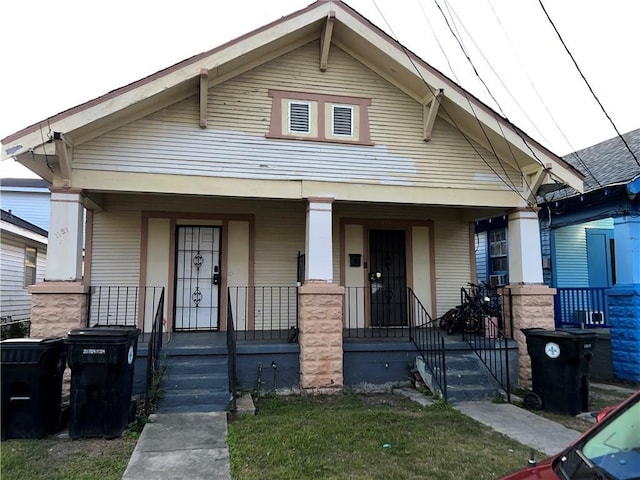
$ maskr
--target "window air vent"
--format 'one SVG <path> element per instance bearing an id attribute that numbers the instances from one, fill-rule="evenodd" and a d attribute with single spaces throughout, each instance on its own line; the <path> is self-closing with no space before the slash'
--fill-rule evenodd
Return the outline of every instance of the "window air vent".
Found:
<path id="1" fill-rule="evenodd" d="M 310 133 L 310 106 L 308 103 L 294 102 L 289 102 L 289 131 L 299 133 Z"/>
<path id="2" fill-rule="evenodd" d="M 353 108 L 350 106 L 339 106 L 333 105 L 333 112 L 332 135 L 337 136 L 346 136 L 350 137 L 353 136 L 353 125 L 352 121 L 353 117 Z"/>

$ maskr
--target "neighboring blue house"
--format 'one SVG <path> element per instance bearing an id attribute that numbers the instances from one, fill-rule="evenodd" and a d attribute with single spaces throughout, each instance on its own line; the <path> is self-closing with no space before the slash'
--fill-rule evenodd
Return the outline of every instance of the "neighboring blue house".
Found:
<path id="1" fill-rule="evenodd" d="M 49 183 L 42 179 L 20 178 L 2 178 L 0 181 L 0 204 L 2 209 L 36 226 L 48 231 L 49 227 L 50 199 Z"/>
<path id="2" fill-rule="evenodd" d="M 544 283 L 558 289 L 555 301 L 555 318 L 557 327 L 611 327 L 612 358 L 609 358 L 607 341 L 599 341 L 599 350 L 595 357 L 603 368 L 621 379 L 640 381 L 640 166 L 618 136 L 568 155 L 562 158 L 584 174 L 584 192 L 579 193 L 571 189 L 562 189 L 551 192 L 538 192 Z M 476 269 L 478 281 L 501 286 L 509 283 L 507 250 L 508 238 L 507 221 L 506 216 L 475 222 L 476 253 Z M 640 128 L 622 136 L 640 162 Z M 608 338 L 609 330 L 599 330 L 599 338 Z"/>
<path id="3" fill-rule="evenodd" d="M 640 163 L 640 128 L 622 135 L 636 159 L 618 136 L 564 157 L 566 161 L 585 174 L 583 194 L 567 189 L 547 193 L 539 203 L 545 283 L 558 289 L 555 313 L 557 326 L 611 327 L 611 345 L 614 376 L 625 380 L 640 381 Z"/>

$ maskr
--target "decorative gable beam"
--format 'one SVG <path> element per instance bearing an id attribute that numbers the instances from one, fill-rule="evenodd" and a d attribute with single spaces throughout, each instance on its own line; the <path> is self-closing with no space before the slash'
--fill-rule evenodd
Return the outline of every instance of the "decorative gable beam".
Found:
<path id="1" fill-rule="evenodd" d="M 328 69 L 328 58 L 332 37 L 333 28 L 336 15 L 335 11 L 330 11 L 325 23 L 321 36 L 320 57 L 320 70 L 324 72 Z"/>
<path id="2" fill-rule="evenodd" d="M 209 73 L 208 69 L 204 68 L 200 70 L 200 119 L 199 124 L 202 129 L 207 128 L 207 117 L 208 95 L 208 83 Z"/>
<path id="3" fill-rule="evenodd" d="M 72 156 L 69 144 L 61 132 L 53 132 L 53 139 L 55 146 L 55 151 L 59 164 L 64 187 L 71 187 Z"/>
<path id="4" fill-rule="evenodd" d="M 440 104 L 441 99 L 444 95 L 444 89 L 440 88 L 434 96 L 429 104 L 425 104 L 423 107 L 423 137 L 425 142 L 431 141 L 432 136 L 432 131 L 438 111 Z"/>

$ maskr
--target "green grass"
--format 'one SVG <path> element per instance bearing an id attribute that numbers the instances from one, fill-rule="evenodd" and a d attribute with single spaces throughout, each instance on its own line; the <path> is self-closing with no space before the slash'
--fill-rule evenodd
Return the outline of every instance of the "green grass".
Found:
<path id="1" fill-rule="evenodd" d="M 228 442 L 230 447 L 232 476 L 233 480 L 258 479 L 444 479 L 493 479 L 526 465 L 529 449 L 482 425 L 441 403 L 424 408 L 408 400 L 392 395 L 334 395 L 336 396 L 262 398 L 257 405 L 258 415 L 241 417 L 229 426 Z"/>
<path id="2" fill-rule="evenodd" d="M 54 480 L 99 480 L 121 479 L 137 441 L 137 434 L 131 433 L 112 440 L 96 439 L 84 439 L 80 440 L 60 439 L 52 436 L 44 439 L 15 439 L 3 441 L 0 448 L 0 477 L 4 480 L 37 480 L 41 479 Z"/>

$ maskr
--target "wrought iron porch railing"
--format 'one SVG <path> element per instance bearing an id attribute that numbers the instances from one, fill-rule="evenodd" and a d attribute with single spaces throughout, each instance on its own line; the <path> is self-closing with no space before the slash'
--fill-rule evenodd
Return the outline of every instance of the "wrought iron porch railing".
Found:
<path id="1" fill-rule="evenodd" d="M 147 333 L 152 330 L 156 308 L 160 297 L 164 292 L 164 287 L 107 286 L 91 286 L 89 293 L 87 305 L 87 326 L 96 325 L 115 325 L 136 327 L 141 328 L 142 332 Z"/>
<path id="2" fill-rule="evenodd" d="M 163 320 L 164 306 L 164 289 L 162 289 L 158 302 L 148 342 L 148 351 L 146 371 L 145 410 L 146 415 L 151 414 L 152 404 L 156 399 L 154 396 L 156 395 L 162 369 L 159 356 L 162 349 L 163 328 L 164 324 Z"/>
<path id="3" fill-rule="evenodd" d="M 484 333 L 463 333 L 463 341 L 467 341 L 476 354 L 507 395 L 507 401 L 511 402 L 511 383 L 509 361 L 508 340 L 504 332 L 500 330 L 494 317 L 483 316 L 480 320 L 481 330 Z"/>
<path id="4" fill-rule="evenodd" d="M 609 327 L 608 320 L 608 308 L 607 299 L 605 293 L 606 288 L 582 287 L 580 288 L 557 288 L 557 292 L 554 298 L 554 313 L 556 328 L 576 327 L 581 328 L 605 328 Z"/>
<path id="5" fill-rule="evenodd" d="M 434 383 L 439 387 L 445 401 L 448 399 L 447 390 L 445 340 L 438 327 L 414 293 L 409 287 L 408 290 L 407 299 L 411 339 L 422 358 L 431 371 Z"/>
<path id="6" fill-rule="evenodd" d="M 400 306 L 397 301 L 386 303 L 384 295 L 379 295 L 372 303 L 371 296 L 372 287 L 346 287 L 345 292 L 343 316 L 344 320 L 343 338 L 347 339 L 370 338 L 403 338 L 408 340 L 410 335 L 411 316 L 406 311 L 406 302 L 404 297 Z M 375 309 L 382 314 L 377 315 L 373 312 Z"/>
<path id="7" fill-rule="evenodd" d="M 291 343 L 297 341 L 298 323 L 298 286 L 254 286 L 252 287 L 228 287 L 228 306 L 229 314 L 234 321 L 235 339 L 240 340 L 271 340 L 276 341 L 285 340 Z"/>
<path id="8" fill-rule="evenodd" d="M 30 319 L 12 320 L 12 316 L 4 316 L 0 321 L 0 340 L 3 340 L 17 338 L 25 338 L 30 336 L 30 331 L 31 323 Z"/>
<path id="9" fill-rule="evenodd" d="M 236 374 L 237 364 L 236 339 L 231 298 L 231 290 L 228 294 L 227 321 L 227 332 L 226 336 L 228 355 L 228 368 L 229 390 L 231 397 L 231 404 L 230 408 L 232 417 L 235 417 L 237 410 L 237 378 Z"/>
<path id="10" fill-rule="evenodd" d="M 485 286 L 472 285 L 468 288 L 461 287 L 461 305 L 466 306 L 463 310 L 465 314 L 473 316 L 475 328 L 473 332 L 463 329 L 462 338 L 469 344 L 487 369 L 505 392 L 510 403 L 511 389 L 509 365 L 508 338 L 501 328 L 504 309 L 505 291 L 501 296 L 497 289 Z M 508 293 L 509 306 L 511 306 L 510 289 Z"/>

